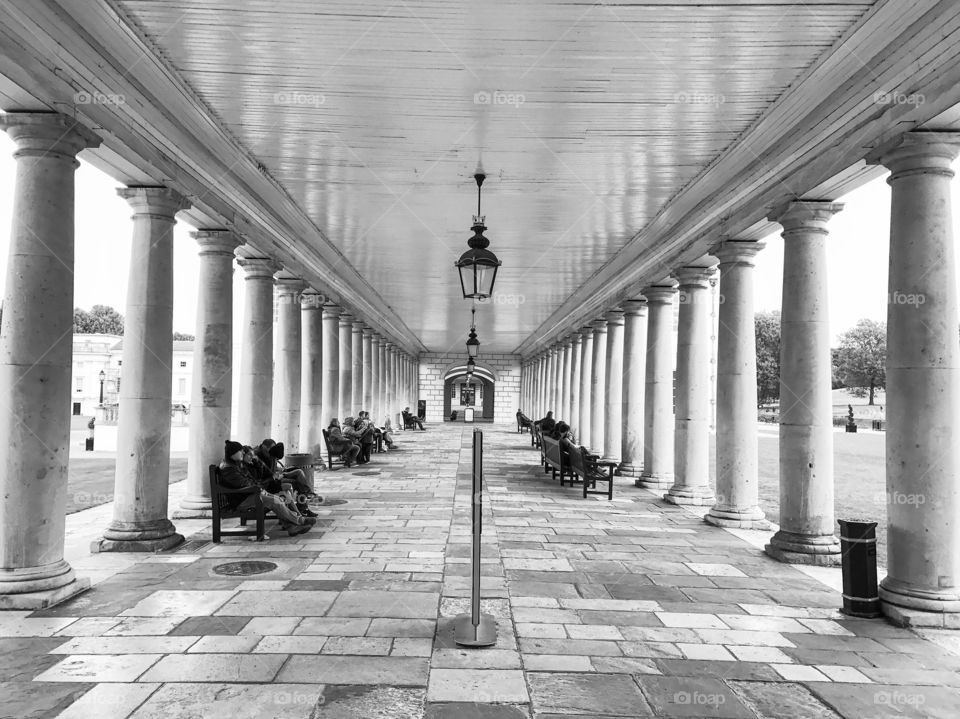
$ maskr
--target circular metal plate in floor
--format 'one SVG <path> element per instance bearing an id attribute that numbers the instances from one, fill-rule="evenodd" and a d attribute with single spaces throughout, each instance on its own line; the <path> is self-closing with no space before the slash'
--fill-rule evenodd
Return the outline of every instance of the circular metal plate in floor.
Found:
<path id="1" fill-rule="evenodd" d="M 270 572 L 278 568 L 277 564 L 271 562 L 263 561 L 248 560 L 244 561 L 233 562 L 216 565 L 212 570 L 215 574 L 227 576 L 248 576 Z"/>
<path id="2" fill-rule="evenodd" d="M 347 503 L 347 500 L 339 499 L 326 499 L 321 503 L 319 503 L 319 506 L 331 506 L 345 504 Z"/>

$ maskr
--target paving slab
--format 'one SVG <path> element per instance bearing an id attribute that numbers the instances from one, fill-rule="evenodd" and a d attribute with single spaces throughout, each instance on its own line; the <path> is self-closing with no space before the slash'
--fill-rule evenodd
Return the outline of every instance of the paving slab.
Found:
<path id="1" fill-rule="evenodd" d="M 270 684 L 252 684 L 168 683 L 153 692 L 143 705 L 130 715 L 129 719 L 208 719 L 214 717 L 229 717 L 233 719 L 311 719 L 316 709 L 323 688 L 316 685 Z"/>
<path id="2" fill-rule="evenodd" d="M 535 713 L 580 713 L 591 712 L 597 715 L 631 717 L 653 716 L 653 711 L 637 684 L 630 675 L 611 674 L 549 673 L 531 672 L 526 675 L 529 681 L 531 698 Z"/>

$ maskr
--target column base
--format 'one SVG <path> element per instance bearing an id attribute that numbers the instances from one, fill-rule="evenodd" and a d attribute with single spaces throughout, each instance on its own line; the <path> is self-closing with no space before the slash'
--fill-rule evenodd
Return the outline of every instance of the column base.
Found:
<path id="1" fill-rule="evenodd" d="M 879 586 L 879 594 L 881 601 L 881 610 L 892 622 L 901 626 L 915 626 L 960 629 L 960 594 L 956 587 L 942 591 L 919 588 L 888 577 L 882 580 Z"/>
<path id="2" fill-rule="evenodd" d="M 212 498 L 199 496 L 200 497 L 186 497 L 181 500 L 180 509 L 173 512 L 172 517 L 175 519 L 207 519 L 212 518 Z"/>
<path id="3" fill-rule="evenodd" d="M 708 524 L 719 527 L 764 530 L 770 530 L 772 525 L 765 517 L 764 513 L 756 506 L 742 509 L 730 508 L 720 508 L 713 506 L 704 517 L 704 521 Z"/>
<path id="4" fill-rule="evenodd" d="M 77 578 L 65 585 L 52 589 L 40 591 L 11 594 L 0 593 L 0 610 L 40 610 L 52 607 L 76 596 L 90 588 L 91 584 L 89 578 Z"/>
<path id="5" fill-rule="evenodd" d="M 651 490 L 668 490 L 674 485 L 674 476 L 671 474 L 656 474 L 643 472 L 635 482 L 635 486 L 639 488 L 643 488 Z"/>
<path id="6" fill-rule="evenodd" d="M 764 550 L 767 555 L 784 563 L 803 564 L 822 566 L 839 566 L 841 562 L 841 550 L 839 541 L 834 535 L 803 535 L 780 530 L 771 539 L 770 543 L 766 545 Z"/>
<path id="7" fill-rule="evenodd" d="M 673 486 L 662 496 L 663 500 L 669 503 L 677 505 L 686 505 L 701 506 L 712 505 L 716 502 L 716 498 L 710 486 L 688 487 L 679 487 Z"/>
<path id="8" fill-rule="evenodd" d="M 622 462 L 618 469 L 618 473 L 622 476 L 634 477 L 639 478 L 642 473 L 642 469 L 634 464 L 627 462 Z"/>
<path id="9" fill-rule="evenodd" d="M 54 591 L 62 587 L 70 585 L 78 581 L 72 567 L 66 561 L 61 559 L 51 564 L 37 566 L 18 568 L 0 573 L 0 596 L 30 593 L 38 593 Z"/>
<path id="10" fill-rule="evenodd" d="M 169 519 L 163 518 L 147 522 L 112 522 L 102 538 L 91 543 L 91 552 L 158 552 L 170 549 L 184 542 L 184 537 L 175 531 L 175 527 Z"/>

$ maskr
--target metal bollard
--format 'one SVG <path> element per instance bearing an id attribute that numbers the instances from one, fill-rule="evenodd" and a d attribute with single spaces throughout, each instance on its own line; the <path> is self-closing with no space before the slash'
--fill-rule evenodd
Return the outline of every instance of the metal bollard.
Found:
<path id="1" fill-rule="evenodd" d="M 860 520 L 838 520 L 840 527 L 840 537 L 842 557 L 843 601 L 843 613 L 851 616 L 870 618 L 881 616 L 877 577 L 877 565 L 876 522 Z"/>

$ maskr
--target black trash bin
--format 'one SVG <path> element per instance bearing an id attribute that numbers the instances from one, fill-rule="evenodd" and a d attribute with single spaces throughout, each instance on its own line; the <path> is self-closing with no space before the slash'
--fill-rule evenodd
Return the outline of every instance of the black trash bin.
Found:
<path id="1" fill-rule="evenodd" d="M 870 618 L 881 617 L 877 578 L 877 565 L 876 522 L 863 520 L 844 520 L 839 520 L 842 559 L 843 601 L 843 613 L 851 616 Z"/>

